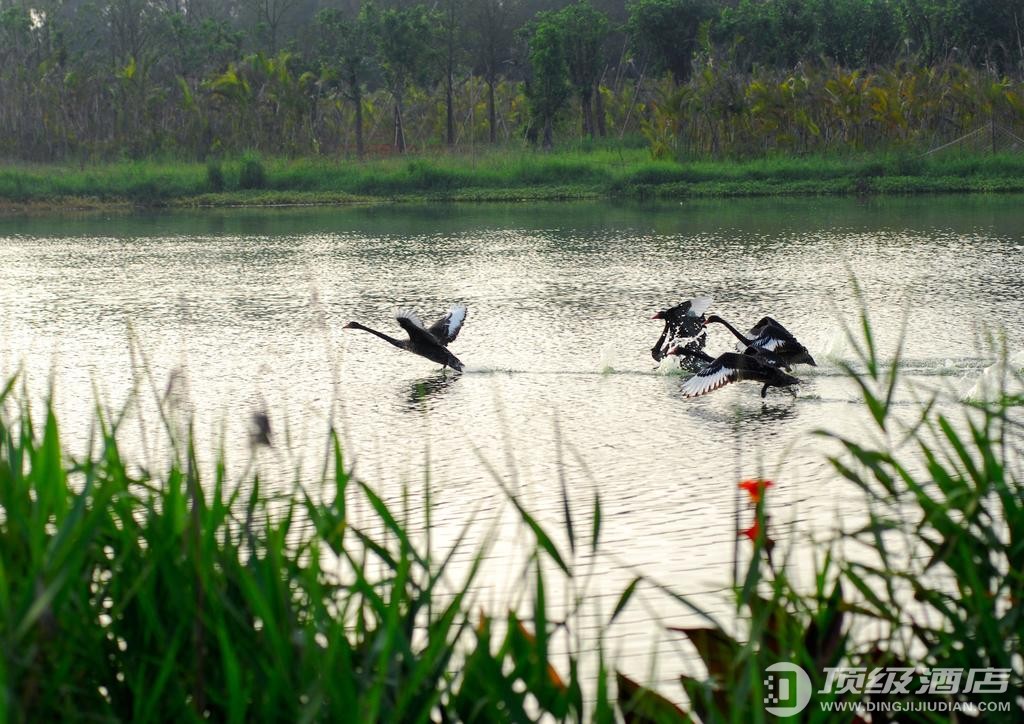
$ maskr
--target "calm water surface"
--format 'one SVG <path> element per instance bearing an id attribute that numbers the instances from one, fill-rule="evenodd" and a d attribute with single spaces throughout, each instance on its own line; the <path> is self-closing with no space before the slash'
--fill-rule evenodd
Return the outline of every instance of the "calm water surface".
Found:
<path id="1" fill-rule="evenodd" d="M 559 473 L 564 474 L 581 528 L 587 528 L 594 493 L 600 493 L 604 512 L 602 574 L 592 585 L 607 614 L 631 576 L 626 561 L 684 592 L 703 593 L 712 608 L 723 603 L 733 550 L 736 480 L 759 474 L 776 479 L 772 519 L 780 526 L 825 533 L 856 512 L 857 498 L 831 475 L 814 429 L 861 430 L 866 416 L 855 389 L 839 374 L 836 361 L 855 359 L 840 324 L 857 322 L 853 276 L 860 282 L 883 357 L 890 358 L 905 322 L 906 408 L 913 411 L 914 388 L 965 394 L 994 360 L 984 331 L 1004 332 L 1011 354 L 1024 347 L 1024 206 L 1018 197 L 954 197 L 901 200 L 743 200 L 648 206 L 592 204 L 422 206 L 0 219 L 0 372 L 7 375 L 24 363 L 32 396 L 43 398 L 52 377 L 69 451 L 83 450 L 95 395 L 115 410 L 140 389 L 126 429 L 127 443 L 141 463 L 161 458 L 153 396 L 169 389 L 180 416 L 194 415 L 200 440 L 223 441 L 237 475 L 249 459 L 245 430 L 251 411 L 266 408 L 279 444 L 258 461 L 287 493 L 298 461 L 308 482 L 317 480 L 330 419 L 342 430 L 348 459 L 359 473 L 396 505 L 406 485 L 417 517 L 428 472 L 434 488 L 436 541 L 452 540 L 467 518 L 510 520 L 496 477 L 521 494 L 528 507 L 560 530 Z M 698 401 L 681 398 L 682 374 L 653 363 L 648 351 L 661 330 L 650 314 L 697 293 L 715 297 L 713 310 L 745 329 L 766 313 L 782 321 L 811 349 L 820 367 L 805 372 L 797 398 L 775 390 L 762 402 L 757 385 L 734 385 Z M 400 337 L 391 313 L 396 306 L 413 306 L 430 322 L 457 300 L 469 305 L 468 321 L 452 349 L 466 364 L 465 374 L 443 376 L 434 364 L 341 326 L 351 319 Z M 658 616 L 677 624 L 686 613 L 652 593 L 630 613 L 612 647 L 628 663 L 650 649 L 676 650 L 649 622 Z M 520 589 L 516 559 L 525 535 L 509 525 L 480 589 L 481 602 L 499 605 Z M 709 337 L 709 351 L 725 351 L 733 341 L 717 326 Z"/>

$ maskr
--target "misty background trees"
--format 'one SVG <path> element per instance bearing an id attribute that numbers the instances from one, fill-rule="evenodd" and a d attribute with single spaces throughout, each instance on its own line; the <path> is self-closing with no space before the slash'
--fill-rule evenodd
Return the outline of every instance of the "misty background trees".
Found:
<path id="1" fill-rule="evenodd" d="M 199 160 L 251 151 L 273 155 L 365 156 L 435 149 L 474 150 L 494 144 L 533 143 L 544 148 L 573 139 L 643 137 L 656 155 L 751 155 L 780 149 L 797 152 L 939 142 L 987 122 L 1011 135 L 1023 135 L 1024 0 L 435 0 L 431 2 L 334 0 L 0 0 L 0 158 L 47 161 L 159 156 Z"/>

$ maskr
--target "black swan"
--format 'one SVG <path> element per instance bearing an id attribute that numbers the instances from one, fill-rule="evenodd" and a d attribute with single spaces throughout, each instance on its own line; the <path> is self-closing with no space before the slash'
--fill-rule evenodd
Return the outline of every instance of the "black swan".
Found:
<path id="1" fill-rule="evenodd" d="M 717 315 L 709 315 L 704 323 L 706 325 L 714 323 L 723 324 L 740 342 L 736 349 L 741 352 L 748 347 L 774 353 L 782 362 L 786 370 L 790 369 L 790 365 L 803 363 L 816 367 L 816 362 L 805 347 L 782 325 L 770 317 L 764 317 L 752 328 L 748 334 L 744 335 L 728 322 Z"/>
<path id="2" fill-rule="evenodd" d="M 425 327 L 413 310 L 399 310 L 394 317 L 410 337 L 406 340 L 399 340 L 354 321 L 347 323 L 344 328 L 366 331 L 398 347 L 427 358 L 441 365 L 461 372 L 464 364 L 445 347 L 456 339 L 466 318 L 467 308 L 463 305 L 454 305 L 447 314 L 432 325 L 429 329 Z"/>
<path id="3" fill-rule="evenodd" d="M 726 352 L 720 355 L 683 384 L 683 392 L 685 397 L 694 397 L 707 394 L 730 383 L 749 380 L 763 383 L 760 397 L 765 398 L 769 387 L 786 387 L 799 384 L 800 380 L 784 372 L 766 361 L 761 352 L 750 346 L 745 353 Z M 669 353 L 674 355 L 695 356 L 683 348 L 677 347 Z"/>
<path id="4" fill-rule="evenodd" d="M 791 371 L 790 367 L 780 355 L 767 349 L 750 346 L 737 345 L 737 352 L 755 357 L 760 362 L 769 367 L 781 368 Z M 709 364 L 714 362 L 716 358 L 712 357 L 700 349 L 693 349 L 692 343 L 674 347 L 668 354 L 693 360 L 695 371 L 699 371 Z"/>
<path id="5" fill-rule="evenodd" d="M 664 320 L 664 327 L 661 335 L 650 351 L 655 361 L 659 361 L 667 355 L 669 350 L 678 345 L 683 344 L 692 351 L 697 352 L 702 350 L 706 342 L 706 332 L 704 328 L 704 315 L 713 300 L 709 297 L 699 297 L 684 302 L 671 308 L 658 312 L 650 318 Z"/>

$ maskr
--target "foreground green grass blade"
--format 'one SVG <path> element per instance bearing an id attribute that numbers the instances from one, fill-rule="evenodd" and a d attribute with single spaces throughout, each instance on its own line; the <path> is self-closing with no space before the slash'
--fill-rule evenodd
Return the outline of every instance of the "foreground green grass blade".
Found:
<path id="1" fill-rule="evenodd" d="M 876 433 L 870 442 L 833 433 L 843 452 L 833 457 L 836 479 L 860 495 L 867 518 L 815 556 L 809 591 L 796 583 L 788 556 L 773 560 L 763 503 L 754 512 L 763 532 L 747 551 L 747 569 L 730 596 L 730 617 L 720 621 L 686 591 L 667 585 L 600 547 L 601 501 L 594 493 L 588 566 L 615 566 L 631 575 L 597 632 L 596 668 L 582 656 L 581 629 L 605 618 L 585 594 L 590 575 L 575 577 L 580 531 L 575 530 L 567 484 L 560 486 L 562 524 L 571 555 L 568 561 L 522 500 L 501 486 L 531 537 L 521 589 L 534 595 L 496 620 L 476 605 L 478 577 L 492 562 L 496 525 L 472 553 L 468 571 L 456 564 L 473 528 L 468 520 L 442 558 L 370 485 L 349 475 L 337 436 L 330 433 L 320 500 L 296 483 L 292 496 L 269 496 L 278 484 L 250 471 L 236 483 L 223 456 L 201 471 L 192 439 L 183 439 L 163 469 L 137 472 L 122 458 L 117 429 L 97 411 L 92 447 L 78 460 L 62 449 L 60 427 L 52 408 L 36 422 L 9 380 L 0 392 L 0 571 L 0 721 L 44 721 L 68 719 L 246 721 L 259 718 L 293 721 L 534 721 L 538 716 L 559 721 L 687 721 L 687 712 L 622 671 L 612 692 L 604 641 L 639 595 L 664 595 L 706 623 L 678 628 L 694 644 L 708 677 L 682 675 L 670 696 L 687 694 L 690 710 L 706 721 L 763 721 L 763 667 L 787 659 L 808 669 L 817 692 L 825 666 L 1009 668 L 1011 691 L 1020 690 L 1024 586 L 1024 489 L 1018 455 L 1024 447 L 1024 429 L 1012 395 L 961 405 L 931 397 L 908 423 L 893 414 L 898 364 L 885 365 L 872 341 L 861 341 L 867 373 L 858 383 Z M 854 631 L 883 632 L 865 647 Z M 829 700 L 857 703 L 848 693 Z M 456 587 L 452 570 L 464 570 Z"/>

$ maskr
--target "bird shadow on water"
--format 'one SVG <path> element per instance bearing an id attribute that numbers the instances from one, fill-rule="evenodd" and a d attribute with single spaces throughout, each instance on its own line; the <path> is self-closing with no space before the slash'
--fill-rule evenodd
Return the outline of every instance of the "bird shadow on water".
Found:
<path id="1" fill-rule="evenodd" d="M 429 411 L 440 397 L 459 379 L 461 375 L 450 372 L 439 372 L 433 375 L 416 380 L 407 387 L 403 396 L 405 409 L 416 411 Z"/>
<path id="2" fill-rule="evenodd" d="M 733 419 L 740 422 L 745 422 L 766 424 L 795 419 L 798 411 L 797 407 L 792 400 L 780 400 L 778 401 L 763 401 L 759 407 L 741 408 L 734 410 Z"/>
<path id="3" fill-rule="evenodd" d="M 734 424 L 740 423 L 754 427 L 771 426 L 779 422 L 796 420 L 799 410 L 797 399 L 787 395 L 770 396 L 768 399 L 748 404 L 739 402 L 724 408 L 710 405 L 694 406 L 689 414 L 708 422 Z"/>

